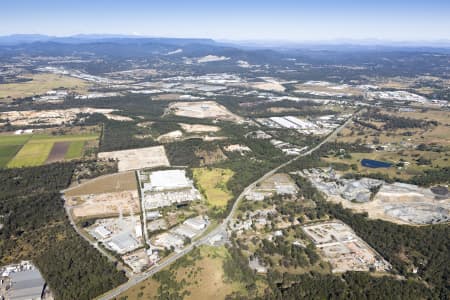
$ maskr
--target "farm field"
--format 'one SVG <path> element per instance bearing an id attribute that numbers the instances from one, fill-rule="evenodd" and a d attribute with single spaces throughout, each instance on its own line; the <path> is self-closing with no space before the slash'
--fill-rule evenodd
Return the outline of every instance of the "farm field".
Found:
<path id="1" fill-rule="evenodd" d="M 31 81 L 16 83 L 2 84 L 0 91 L 0 101 L 10 101 L 14 99 L 28 97 L 45 93 L 50 90 L 62 87 L 81 93 L 87 91 L 88 84 L 83 80 L 66 76 L 51 74 L 40 74 L 29 75 L 25 77 L 32 79 Z"/>
<path id="2" fill-rule="evenodd" d="M 212 168 L 194 168 L 193 173 L 194 179 L 198 186 L 200 191 L 206 196 L 207 202 L 210 206 L 214 206 L 222 208 L 226 206 L 228 202 L 233 196 L 226 186 L 231 177 L 235 174 L 233 171 L 228 169 Z"/>
<path id="3" fill-rule="evenodd" d="M 0 135 L 0 168 L 5 168 L 8 163 L 16 154 L 20 149 L 28 140 L 32 135 L 22 135 L 18 136 L 12 135 Z"/>
<path id="4" fill-rule="evenodd" d="M 94 141 L 98 139 L 98 134 L 90 134 L 62 135 L 56 136 L 45 134 L 31 134 L 33 135 L 6 136 L 2 137 L 0 144 L 0 166 L 6 166 L 9 168 L 34 166 L 38 166 L 47 163 L 69 159 L 80 158 L 83 154 L 83 149 L 86 141 Z"/>
<path id="5" fill-rule="evenodd" d="M 73 159 L 81 157 L 83 153 L 83 149 L 85 145 L 85 141 L 75 141 L 71 142 L 65 154 L 65 159 Z"/>

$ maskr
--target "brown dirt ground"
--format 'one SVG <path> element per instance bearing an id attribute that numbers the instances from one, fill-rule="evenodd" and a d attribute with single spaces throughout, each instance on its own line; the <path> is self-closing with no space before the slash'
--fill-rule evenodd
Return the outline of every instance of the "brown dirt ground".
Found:
<path id="1" fill-rule="evenodd" d="M 134 170 L 127 172 L 107 175 L 96 178 L 85 182 L 75 187 L 67 189 L 65 192 L 65 196 L 77 196 L 91 194 L 99 194 L 116 192 L 137 190 L 137 182 Z"/>
<path id="2" fill-rule="evenodd" d="M 53 147 L 47 159 L 46 163 L 50 163 L 58 161 L 64 160 L 65 155 L 69 147 L 70 143 L 71 142 L 56 142 L 53 146 Z"/>

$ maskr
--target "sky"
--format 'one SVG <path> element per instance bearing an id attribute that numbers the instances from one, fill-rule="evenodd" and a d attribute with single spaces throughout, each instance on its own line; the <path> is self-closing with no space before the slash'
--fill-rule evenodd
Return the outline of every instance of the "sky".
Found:
<path id="1" fill-rule="evenodd" d="M 65 36 L 77 34 L 127 34 L 166 37 L 184 37 L 213 38 L 219 40 L 271 40 L 299 42 L 304 41 L 325 41 L 349 39 L 354 40 L 372 39 L 396 41 L 419 41 L 450 40 L 450 0 L 275 0 L 270 1 L 262 0 L 213 0 L 205 1 L 193 0 L 175 1 L 127 0 L 123 1 L 103 0 L 1 0 L 0 5 L 0 35 L 19 34 L 43 34 L 59 36 Z"/>

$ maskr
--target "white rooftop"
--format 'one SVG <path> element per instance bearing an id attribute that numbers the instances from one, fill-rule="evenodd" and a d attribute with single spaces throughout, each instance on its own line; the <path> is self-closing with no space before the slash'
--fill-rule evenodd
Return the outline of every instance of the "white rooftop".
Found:
<path id="1" fill-rule="evenodd" d="M 152 188 L 159 190 L 164 190 L 177 189 L 191 187 L 191 184 L 185 174 L 185 170 L 165 170 L 163 171 L 158 171 L 152 172 L 150 176 L 150 180 Z"/>

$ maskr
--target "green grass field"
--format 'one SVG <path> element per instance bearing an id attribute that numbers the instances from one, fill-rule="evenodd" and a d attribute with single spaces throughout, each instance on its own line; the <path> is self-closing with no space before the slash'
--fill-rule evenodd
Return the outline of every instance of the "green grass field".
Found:
<path id="1" fill-rule="evenodd" d="M 30 166 L 38 166 L 44 164 L 53 146 L 54 142 L 34 143 L 29 142 L 23 146 L 13 159 L 6 165 L 10 168 Z"/>
<path id="2" fill-rule="evenodd" d="M 0 145 L 0 168 L 2 168 L 6 167 L 7 163 L 14 157 L 21 147 L 23 145 Z"/>
<path id="3" fill-rule="evenodd" d="M 227 203 L 233 196 L 226 186 L 227 183 L 234 174 L 232 170 L 228 169 L 212 168 L 196 168 L 192 170 L 194 178 L 200 189 L 206 197 L 209 205 L 219 207 L 226 207 Z"/>
<path id="4" fill-rule="evenodd" d="M 36 134 L 34 135 L 20 135 L 16 136 L 10 135 L 1 136 L 0 141 L 0 167 L 6 167 L 10 168 L 34 166 L 42 165 L 46 162 L 55 142 L 70 142 L 69 149 L 64 155 L 65 159 L 73 159 L 82 157 L 85 144 L 85 142 L 98 139 L 98 134 L 60 135 L 56 136 L 45 134 Z"/>
<path id="5" fill-rule="evenodd" d="M 0 135 L 0 168 L 6 167 L 8 163 L 16 154 L 25 143 L 30 139 L 31 135 Z"/>
<path id="6" fill-rule="evenodd" d="M 71 142 L 67 151 L 65 155 L 65 159 L 72 159 L 79 158 L 83 155 L 83 151 L 85 143 L 85 141 L 74 141 L 72 142 Z"/>

